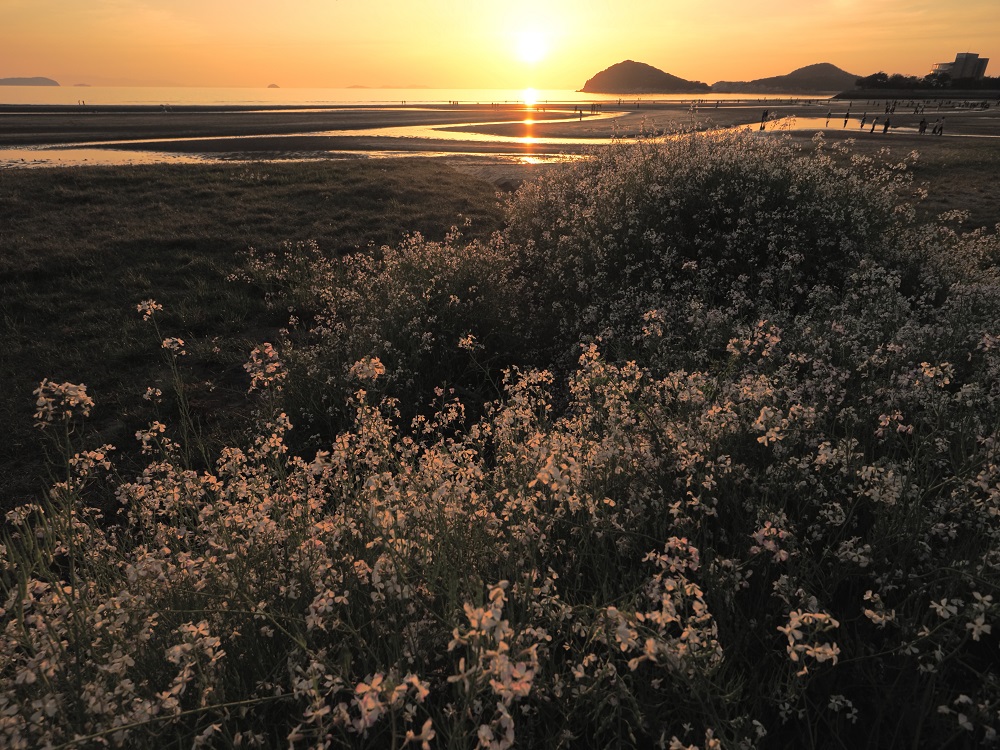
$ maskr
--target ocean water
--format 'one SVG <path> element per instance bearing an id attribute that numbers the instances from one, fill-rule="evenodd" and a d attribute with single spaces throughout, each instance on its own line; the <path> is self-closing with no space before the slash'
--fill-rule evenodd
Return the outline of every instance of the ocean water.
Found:
<path id="1" fill-rule="evenodd" d="M 527 89 L 405 89 L 359 88 L 219 88 L 178 87 L 0 86 L 0 104 L 75 105 L 82 101 L 89 105 L 219 105 L 316 107 L 346 105 L 438 104 L 453 101 L 476 104 L 521 102 L 530 97 L 540 103 L 549 102 L 640 101 L 761 101 L 828 98 L 824 95 L 804 95 L 688 94 L 611 95 L 585 93 L 571 90 Z"/>

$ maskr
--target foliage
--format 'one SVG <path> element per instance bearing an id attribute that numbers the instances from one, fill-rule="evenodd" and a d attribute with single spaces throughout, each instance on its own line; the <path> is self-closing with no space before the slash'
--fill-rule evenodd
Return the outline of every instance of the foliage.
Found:
<path id="1" fill-rule="evenodd" d="M 333 262 L 308 245 L 258 263 L 279 301 L 297 300 L 304 323 L 283 350 L 261 345 L 247 362 L 258 425 L 244 444 L 217 451 L 210 468 L 194 470 L 183 419 L 175 429 L 157 421 L 138 434 L 149 463 L 139 477 L 102 482 L 113 449 L 82 446 L 78 420 L 93 406 L 84 386 L 46 381 L 37 391 L 37 421 L 66 459 L 65 475 L 44 501 L 9 513 L 2 575 L 4 628 L 0 643 L 0 737 L 6 746 L 162 746 L 577 747 L 954 747 L 996 743 L 1000 709 L 996 622 L 1000 607 L 1000 288 L 997 234 L 917 224 L 901 198 L 908 169 L 798 154 L 779 141 L 723 134 L 615 148 L 561 175 L 522 189 L 509 204 L 507 229 L 486 242 L 423 239 Z M 326 410 L 342 398 L 338 432 L 313 453 L 289 450 L 291 405 L 305 415 L 308 390 Z M 156 330 L 180 389 L 185 343 Z M 92 497 L 111 491 L 122 509 L 117 517 L 97 518 Z M 155 321 L 162 311 L 149 299 L 139 311 Z M 510 334 L 520 328 L 529 338 L 520 352 Z"/>
<path id="2" fill-rule="evenodd" d="M 924 91 L 945 89 L 995 91 L 1000 87 L 1000 78 L 995 77 L 971 78 L 952 78 L 948 72 L 932 72 L 923 77 L 917 76 L 909 76 L 899 73 L 887 74 L 883 71 L 857 79 L 856 84 L 858 88 L 868 90 L 917 90 Z"/>
<path id="3" fill-rule="evenodd" d="M 293 310 L 293 331 L 284 344 L 285 362 L 292 375 L 285 389 L 286 406 L 304 428 L 334 434 L 350 421 L 343 397 L 355 382 L 354 363 L 368 356 L 378 357 L 387 370 L 378 391 L 393 394 L 412 417 L 437 388 L 457 390 L 471 402 L 481 403 L 496 392 L 497 360 L 508 366 L 517 362 L 518 333 L 529 322 L 522 317 L 522 282 L 514 274 L 513 255 L 499 236 L 487 242 L 465 242 L 456 227 L 439 243 L 414 233 L 397 247 L 369 248 L 368 252 L 330 258 L 314 242 L 283 246 L 281 253 L 249 255 L 249 277 L 269 284 L 276 306 Z M 492 371 L 476 358 L 476 351 L 491 351 Z"/>
<path id="4" fill-rule="evenodd" d="M 539 344 L 547 349 L 599 336 L 621 356 L 636 356 L 653 310 L 660 335 L 670 341 L 674 354 L 701 350 L 708 341 L 723 350 L 734 325 L 751 323 L 774 310 L 792 313 L 802 308 L 812 288 L 823 284 L 837 290 L 862 259 L 889 254 L 904 215 L 897 211 L 899 191 L 908 184 L 907 161 L 887 168 L 861 156 L 844 166 L 833 159 L 842 148 L 827 149 L 818 138 L 819 152 L 801 153 L 782 140 L 756 138 L 749 130 L 694 138 L 677 138 L 645 145 L 612 147 L 575 169 L 526 185 L 509 203 L 507 239 L 522 250 L 522 274 L 530 281 L 531 303 L 540 318 L 550 318 L 555 326 Z M 720 335 L 714 330 L 716 321 L 728 329 Z"/>

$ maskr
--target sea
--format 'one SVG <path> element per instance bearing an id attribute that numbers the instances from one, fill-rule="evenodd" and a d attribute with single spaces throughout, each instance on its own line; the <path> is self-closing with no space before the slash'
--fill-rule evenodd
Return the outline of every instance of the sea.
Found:
<path id="1" fill-rule="evenodd" d="M 705 94 L 648 94 L 640 95 L 596 94 L 579 91 L 555 89 L 430 89 L 350 88 L 238 88 L 51 86 L 0 86 L 0 105 L 74 105 L 83 102 L 89 105 L 182 105 L 285 106 L 317 107 L 357 105 L 383 106 L 404 103 L 411 105 L 457 102 L 464 104 L 514 103 L 531 99 L 538 103 L 555 102 L 563 103 L 613 101 L 667 101 L 678 102 L 803 100 L 829 97 L 815 94 L 791 95 Z"/>

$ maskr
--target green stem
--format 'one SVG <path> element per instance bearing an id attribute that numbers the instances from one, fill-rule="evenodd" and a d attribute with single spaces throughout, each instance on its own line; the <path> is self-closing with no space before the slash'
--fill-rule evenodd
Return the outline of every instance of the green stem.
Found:
<path id="1" fill-rule="evenodd" d="M 213 711 L 233 708 L 250 705 L 261 704 L 294 697 L 286 694 L 213 705 L 184 711 L 174 714 L 159 716 L 146 720 L 118 726 L 88 735 L 75 737 L 74 739 L 59 745 L 54 746 L 52 750 L 64 750 L 68 748 L 77 747 L 92 740 L 99 739 L 118 732 L 126 731 L 157 723 Z"/>

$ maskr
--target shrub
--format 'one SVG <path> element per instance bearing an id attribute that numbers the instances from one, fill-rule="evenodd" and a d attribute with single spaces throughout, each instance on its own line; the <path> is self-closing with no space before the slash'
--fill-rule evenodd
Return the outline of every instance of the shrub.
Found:
<path id="1" fill-rule="evenodd" d="M 837 290 L 863 259 L 894 255 L 901 230 L 913 213 L 900 208 L 900 194 L 909 182 L 905 162 L 889 166 L 859 157 L 849 162 L 841 147 L 829 151 L 819 139 L 815 152 L 802 152 L 785 140 L 759 137 L 748 130 L 671 138 L 637 145 L 623 144 L 600 151 L 594 158 L 526 185 L 508 202 L 507 240 L 520 250 L 518 271 L 528 283 L 529 303 L 538 319 L 551 319 L 541 344 L 546 351 L 600 336 L 608 350 L 634 357 L 642 337 L 643 314 L 658 310 L 660 335 L 667 338 L 675 351 L 721 353 L 733 330 L 716 330 L 722 322 L 750 323 L 778 312 L 801 311 L 811 288 L 821 284 Z M 704 366 L 706 359 L 687 360 Z"/>
<path id="2" fill-rule="evenodd" d="M 520 332 L 527 323 L 521 313 L 521 281 L 512 274 L 513 261 L 506 243 L 497 235 L 488 242 L 462 243 L 462 235 L 455 229 L 441 243 L 428 241 L 417 233 L 395 248 L 387 246 L 337 258 L 327 258 L 313 242 L 285 247 L 283 255 L 257 259 L 255 276 L 272 284 L 275 304 L 291 308 L 295 323 L 284 346 L 284 359 L 292 375 L 286 387 L 286 406 L 304 429 L 318 429 L 329 437 L 350 423 L 343 401 L 357 383 L 352 372 L 353 363 L 367 356 L 378 357 L 386 369 L 378 391 L 396 397 L 411 416 L 436 398 L 435 390 L 455 391 L 471 404 L 480 404 L 496 396 L 501 367 L 522 361 Z"/>

